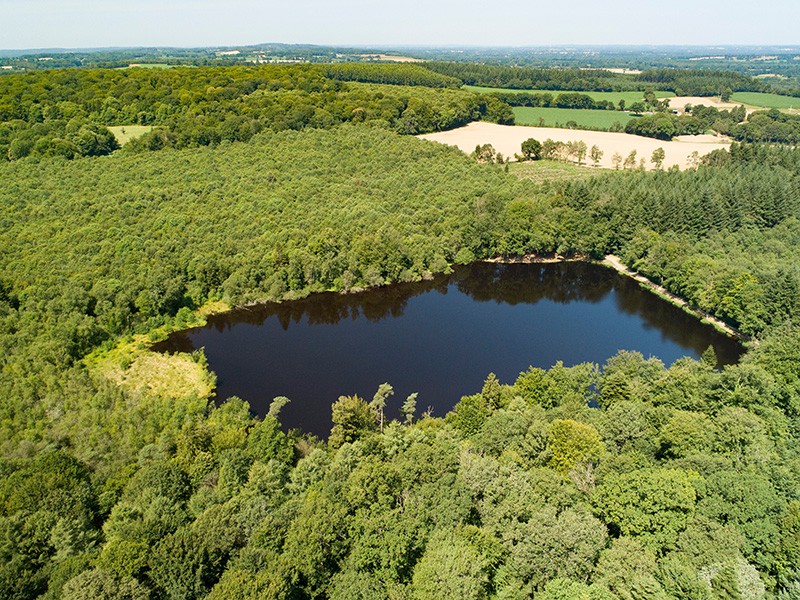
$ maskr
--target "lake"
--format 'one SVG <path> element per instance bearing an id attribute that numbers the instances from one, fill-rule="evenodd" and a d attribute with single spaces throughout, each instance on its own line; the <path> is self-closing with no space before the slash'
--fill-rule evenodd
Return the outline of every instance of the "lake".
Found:
<path id="1" fill-rule="evenodd" d="M 235 395 L 247 400 L 256 414 L 265 414 L 272 398 L 283 394 L 293 401 L 281 411 L 281 424 L 326 438 L 331 428 L 330 406 L 341 395 L 357 394 L 369 401 L 380 384 L 388 381 L 396 390 L 386 407 L 387 418 L 400 418 L 399 407 L 409 393 L 418 392 L 418 414 L 430 407 L 435 417 L 445 415 L 463 395 L 479 392 L 487 375 L 493 371 L 503 383 L 511 383 L 530 366 L 546 368 L 560 360 L 568 366 L 583 362 L 603 363 L 621 349 L 640 351 L 645 357 L 656 356 L 669 365 L 682 355 L 697 358 L 711 344 L 715 349 L 720 365 L 736 363 L 744 350 L 738 343 L 639 286 L 636 282 L 600 265 L 577 262 L 543 264 L 507 264 L 475 263 L 429 281 L 394 285 L 354 294 L 322 293 L 292 302 L 261 304 L 210 317 L 206 326 L 176 333 L 155 348 L 160 351 L 189 351 L 204 347 L 210 367 L 218 376 L 217 398 L 222 400 Z"/>

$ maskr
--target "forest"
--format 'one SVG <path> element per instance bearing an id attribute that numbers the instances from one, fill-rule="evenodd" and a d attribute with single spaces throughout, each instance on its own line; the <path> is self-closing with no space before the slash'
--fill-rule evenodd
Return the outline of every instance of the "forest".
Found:
<path id="1" fill-rule="evenodd" d="M 145 71 L 55 71 L 0 78 L 3 121 L 33 126 L 67 120 L 53 135 L 78 147 L 82 139 L 105 140 L 91 123 L 122 124 L 143 113 L 165 142 L 157 153 L 128 146 L 86 156 L 34 151 L 0 164 L 0 583 L 1 598 L 133 599 L 244 598 L 325 599 L 762 599 L 787 600 L 800 596 L 800 334 L 795 319 L 800 303 L 800 151 L 789 146 L 738 143 L 686 171 L 613 171 L 573 180 L 537 183 L 517 178 L 496 164 L 480 164 L 457 150 L 404 135 L 396 120 L 415 105 L 446 116 L 467 105 L 470 119 L 491 114 L 462 90 L 375 81 L 381 72 L 347 70 L 334 80 L 316 66 Z M 713 353 L 668 364 L 624 350 L 603 363 L 530 368 L 506 383 L 487 373 L 484 385 L 444 415 L 425 414 L 410 396 L 399 415 L 385 413 L 388 382 L 367 399 L 346 394 L 330 399 L 333 427 L 327 440 L 280 427 L 280 409 L 288 399 L 276 398 L 267 416 L 255 417 L 244 400 L 213 397 L 213 379 L 202 352 L 154 361 L 146 347 L 169 331 L 201 322 L 204 307 L 296 298 L 324 290 L 342 291 L 426 278 L 457 263 L 535 253 L 601 257 L 608 253 L 743 332 L 750 349 L 739 364 L 717 369 Z M 263 126 L 247 135 L 202 142 L 181 130 L 229 105 Z M 295 99 L 334 116 L 325 126 L 286 126 L 283 100 Z M 336 119 L 356 97 L 379 117 Z M 152 366 L 167 363 L 199 374 L 192 383 Z"/>
<path id="2" fill-rule="evenodd" d="M 787 114 L 776 109 L 765 111 L 757 111 L 746 116 L 744 106 L 729 110 L 719 110 L 713 107 L 696 106 L 691 108 L 691 114 L 677 115 L 662 112 L 631 119 L 624 128 L 627 133 L 668 140 L 677 135 L 693 135 L 700 134 L 710 129 L 739 141 L 777 143 L 795 145 L 800 141 L 800 115 Z"/>
<path id="3" fill-rule="evenodd" d="M 492 95 L 481 95 L 457 89 L 458 81 L 414 65 L 358 65 L 312 65 L 111 70 L 98 69 L 41 71 L 0 77 L 0 155 L 11 161 L 28 155 L 73 157 L 107 154 L 117 148 L 104 125 L 150 125 L 158 128 L 130 145 L 129 151 L 216 145 L 224 141 L 245 141 L 264 129 L 277 130 L 330 127 L 347 122 L 376 124 L 408 135 L 453 128 L 481 119 L 502 123 L 514 123 L 510 107 Z M 84 141 L 88 131 L 104 139 Z"/>
<path id="4" fill-rule="evenodd" d="M 649 87 L 673 92 L 678 96 L 714 96 L 726 91 L 773 91 L 768 85 L 756 79 L 727 70 L 650 69 L 635 75 L 620 74 L 601 69 L 564 68 L 560 69 L 520 67 L 472 63 L 428 62 L 425 67 L 441 74 L 459 78 L 465 84 L 500 88 L 590 91 L 615 91 L 644 90 Z"/>

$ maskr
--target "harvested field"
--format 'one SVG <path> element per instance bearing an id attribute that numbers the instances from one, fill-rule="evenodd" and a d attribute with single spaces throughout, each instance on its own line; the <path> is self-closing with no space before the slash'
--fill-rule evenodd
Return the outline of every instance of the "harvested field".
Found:
<path id="1" fill-rule="evenodd" d="M 720 110 L 728 110 L 739 107 L 744 102 L 723 102 L 717 97 L 697 97 L 681 96 L 679 97 L 673 97 L 669 98 L 669 105 L 671 109 L 683 112 L 686 105 L 699 106 L 708 106 L 716 108 Z M 755 107 L 745 105 L 749 112 L 755 111 Z"/>
<path id="2" fill-rule="evenodd" d="M 565 142 L 584 141 L 590 149 L 594 144 L 604 153 L 598 167 L 614 169 L 613 157 L 616 152 L 624 158 L 636 150 L 637 162 L 643 157 L 646 162 L 646 168 L 653 169 L 650 158 L 655 149 L 663 148 L 665 152 L 664 169 L 675 165 L 682 169 L 691 165 L 691 155 L 695 151 L 700 157 L 716 149 L 729 148 L 729 143 L 723 140 L 712 142 L 713 136 L 700 136 L 698 140 L 693 136 L 682 136 L 680 140 L 664 141 L 622 133 L 603 132 L 539 127 L 511 126 L 480 122 L 474 122 L 464 127 L 448 131 L 422 135 L 420 138 L 455 146 L 467 153 L 471 153 L 477 145 L 490 144 L 505 156 L 510 157 L 521 152 L 521 143 L 530 137 L 542 141 L 549 139 Z M 591 163 L 587 155 L 584 163 Z"/>

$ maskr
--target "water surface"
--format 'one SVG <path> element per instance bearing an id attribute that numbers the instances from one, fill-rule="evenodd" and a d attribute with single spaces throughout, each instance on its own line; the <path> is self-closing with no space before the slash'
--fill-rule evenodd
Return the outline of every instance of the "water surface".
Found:
<path id="1" fill-rule="evenodd" d="M 369 400 L 382 382 L 389 382 L 396 390 L 386 407 L 388 418 L 400 418 L 399 407 L 409 393 L 418 392 L 418 414 L 431 406 L 434 415 L 443 416 L 463 395 L 479 392 L 488 373 L 494 372 L 503 383 L 510 383 L 530 365 L 545 368 L 561 360 L 568 366 L 587 361 L 601 364 L 622 348 L 658 357 L 668 365 L 684 355 L 696 358 L 712 344 L 722 365 L 737 362 L 742 350 L 739 344 L 639 286 L 636 282 L 600 265 L 573 263 L 500 265 L 480 263 L 456 269 L 453 274 L 422 283 L 400 284 L 356 294 L 319 293 L 302 300 L 246 308 L 209 318 L 207 326 L 173 334 L 158 350 L 189 351 L 203 346 L 211 369 L 217 373 L 219 400 L 235 395 L 247 400 L 256 413 L 265 414 L 272 398 L 283 394 L 293 401 L 281 411 L 281 424 L 326 437 L 330 430 L 330 405 L 342 394 L 357 394 Z"/>

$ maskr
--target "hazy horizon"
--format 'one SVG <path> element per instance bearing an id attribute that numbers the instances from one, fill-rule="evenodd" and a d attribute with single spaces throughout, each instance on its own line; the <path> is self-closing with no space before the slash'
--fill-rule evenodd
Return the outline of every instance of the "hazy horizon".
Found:
<path id="1" fill-rule="evenodd" d="M 226 48 L 241 48 L 267 46 L 271 45 L 304 48 L 329 48 L 363 50 L 368 49 L 393 51 L 423 49 L 462 49 L 469 50 L 492 49 L 544 50 L 591 49 L 613 48 L 622 50 L 631 49 L 654 49 L 741 50 L 746 49 L 781 50 L 789 52 L 800 52 L 800 44 L 608 44 L 520 44 L 514 45 L 476 44 L 358 44 L 352 43 L 330 44 L 318 43 L 313 41 L 281 42 L 270 40 L 245 44 L 201 44 L 187 45 L 153 44 L 89 46 L 41 46 L 19 47 L 0 47 L 0 52 L 23 51 L 21 52 L 48 51 L 81 52 L 86 51 L 117 51 L 147 49 L 165 49 L 188 50 Z"/>
<path id="2" fill-rule="evenodd" d="M 362 47 L 411 47 L 432 46 L 511 47 L 608 45 L 623 46 L 794 46 L 800 44 L 795 24 L 800 20 L 800 2 L 775 0 L 768 9 L 754 9 L 752 2 L 741 0 L 710 0 L 699 4 L 696 0 L 678 0 L 659 6 L 627 6 L 576 0 L 568 5 L 546 4 L 491 7 L 473 0 L 408 0 L 401 6 L 386 6 L 361 0 L 300 0 L 290 5 L 252 0 L 233 0 L 224 4 L 203 0 L 141 0 L 134 5 L 116 0 L 0 0 L 0 43 L 5 50 L 161 47 L 189 48 L 253 45 L 267 43 Z"/>

